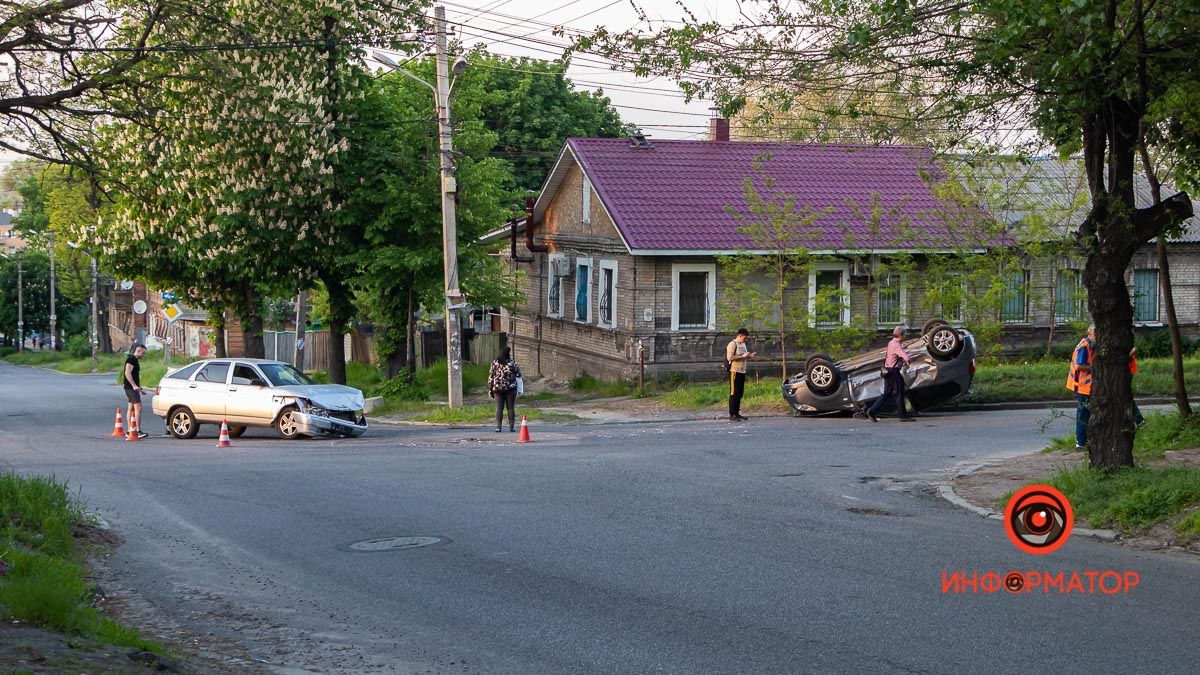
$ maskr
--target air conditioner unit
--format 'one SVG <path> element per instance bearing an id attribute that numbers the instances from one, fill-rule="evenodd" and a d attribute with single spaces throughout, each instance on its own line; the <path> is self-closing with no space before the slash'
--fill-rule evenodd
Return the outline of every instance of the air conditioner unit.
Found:
<path id="1" fill-rule="evenodd" d="M 871 266 L 870 261 L 859 259 L 855 259 L 852 264 L 851 276 L 856 277 L 871 277 Z"/>
<path id="2" fill-rule="evenodd" d="M 557 277 L 567 277 L 571 275 L 573 271 L 573 269 L 570 258 L 553 258 L 550 263 L 551 269 L 551 275 Z"/>

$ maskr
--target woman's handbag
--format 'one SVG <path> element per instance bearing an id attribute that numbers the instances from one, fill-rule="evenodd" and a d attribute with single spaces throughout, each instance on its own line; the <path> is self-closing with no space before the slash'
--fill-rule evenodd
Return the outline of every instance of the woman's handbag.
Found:
<path id="1" fill-rule="evenodd" d="M 524 388 L 523 377 L 516 377 L 516 392 L 519 396 L 524 394 Z"/>

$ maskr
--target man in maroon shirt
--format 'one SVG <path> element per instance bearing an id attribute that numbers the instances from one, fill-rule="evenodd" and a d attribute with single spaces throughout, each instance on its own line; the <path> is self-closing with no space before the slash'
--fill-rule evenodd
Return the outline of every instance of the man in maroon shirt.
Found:
<path id="1" fill-rule="evenodd" d="M 903 326 L 896 326 L 893 331 L 893 339 L 888 343 L 884 365 L 887 372 L 884 392 L 866 411 L 865 416 L 869 418 L 874 422 L 878 422 L 877 412 L 891 396 L 895 396 L 897 409 L 901 422 L 909 422 L 914 421 L 912 417 L 908 416 L 905 406 L 905 383 L 903 377 L 903 369 L 910 363 L 911 357 L 902 346 L 902 338 L 904 334 Z"/>

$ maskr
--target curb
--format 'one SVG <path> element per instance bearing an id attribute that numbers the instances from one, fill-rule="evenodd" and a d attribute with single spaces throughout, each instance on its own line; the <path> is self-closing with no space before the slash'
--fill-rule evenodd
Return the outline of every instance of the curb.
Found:
<path id="1" fill-rule="evenodd" d="M 939 496 L 952 504 L 988 520 L 1003 521 L 1003 514 L 971 503 L 956 493 L 952 485 L 948 482 L 937 484 Z M 1084 528 L 1073 528 L 1072 535 L 1089 537 L 1108 542 L 1116 541 L 1122 538 L 1120 533 L 1115 531 Z M 979 464 L 960 471 L 956 474 L 956 478 L 967 476 L 989 465 Z"/>

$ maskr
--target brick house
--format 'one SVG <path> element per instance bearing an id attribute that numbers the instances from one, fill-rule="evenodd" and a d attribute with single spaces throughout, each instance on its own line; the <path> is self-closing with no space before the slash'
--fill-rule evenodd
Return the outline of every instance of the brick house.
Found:
<path id="1" fill-rule="evenodd" d="M 504 314 L 516 358 L 526 370 L 562 380 L 585 372 L 608 379 L 637 376 L 641 348 L 648 378 L 679 374 L 698 379 L 719 377 L 723 349 L 739 326 L 719 310 L 731 298 L 716 257 L 762 249 L 744 232 L 747 178 L 761 191 L 796 196 L 796 203 L 820 211 L 814 222 L 815 238 L 804 244 L 819 260 L 804 284 L 788 291 L 812 298 L 819 291 L 837 290 L 843 299 L 840 311 L 818 319 L 822 326 L 864 325 L 878 330 L 880 343 L 896 322 L 918 327 L 931 317 L 954 313 L 926 302 L 922 261 L 941 253 L 982 253 L 1006 242 L 995 234 L 978 234 L 960 217 L 950 218 L 932 187 L 941 177 L 928 149 L 911 147 L 729 142 L 727 122 L 713 119 L 711 141 L 569 138 L 531 210 L 531 217 L 488 235 L 484 242 L 510 242 L 501 255 L 519 275 L 526 303 Z M 1048 327 L 1076 318 L 1081 305 L 1059 292 L 1053 317 L 1046 302 L 1051 290 L 1076 281 L 1077 262 L 1055 259 L 1028 262 L 1028 269 L 1014 270 L 1013 288 L 1003 310 L 1006 342 L 1044 344 Z M 1200 322 L 1196 296 L 1200 283 L 1200 228 L 1194 224 L 1187 237 L 1171 245 L 1182 257 L 1172 270 L 1178 304 L 1191 312 L 1180 320 L 1194 331 Z M 1146 295 L 1156 279 L 1151 245 L 1149 257 L 1139 253 L 1130 272 L 1130 285 L 1140 291 L 1138 315 L 1149 325 L 1162 317 L 1156 294 Z M 902 254 L 918 261 L 915 273 L 872 278 L 872 261 Z M 995 219 L 977 209 L 979 221 Z"/>

